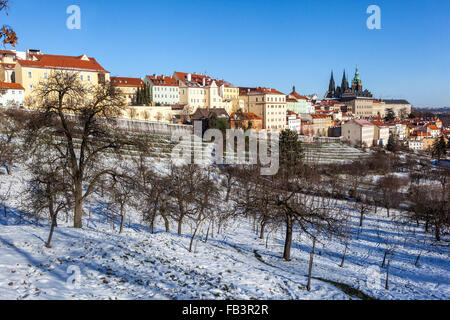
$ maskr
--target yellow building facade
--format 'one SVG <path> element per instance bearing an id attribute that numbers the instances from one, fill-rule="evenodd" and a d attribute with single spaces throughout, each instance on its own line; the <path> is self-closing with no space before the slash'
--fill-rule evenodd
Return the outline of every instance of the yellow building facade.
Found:
<path id="1" fill-rule="evenodd" d="M 139 78 L 119 77 L 111 77 L 111 81 L 117 88 L 121 90 L 126 106 L 130 106 L 136 103 L 137 92 L 138 88 L 141 88 L 144 84 L 143 80 Z"/>
<path id="2" fill-rule="evenodd" d="M 96 85 L 100 83 L 110 81 L 110 73 L 103 68 L 94 58 L 85 55 L 75 56 L 69 56 L 42 54 L 40 51 L 34 50 L 33 51 L 21 52 L 15 52 L 14 62 L 14 69 L 12 73 L 11 82 L 19 83 L 25 88 L 25 106 L 33 105 L 35 98 L 33 94 L 34 89 L 38 86 L 41 81 L 45 81 L 54 71 L 63 71 L 76 73 L 82 83 L 87 87 Z M 1 72 L 5 74 L 5 70 L 0 70 Z"/>

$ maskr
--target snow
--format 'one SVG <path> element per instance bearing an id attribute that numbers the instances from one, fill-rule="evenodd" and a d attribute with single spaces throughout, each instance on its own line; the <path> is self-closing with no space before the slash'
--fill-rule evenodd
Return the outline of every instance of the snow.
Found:
<path id="1" fill-rule="evenodd" d="M 6 191 L 11 184 L 11 194 L 7 201 L 7 218 L 0 207 L 0 299 L 357 299 L 363 296 L 379 299 L 450 299 L 450 267 L 448 237 L 439 243 L 434 242 L 431 234 L 425 234 L 421 228 L 414 225 L 401 225 L 387 218 L 385 211 L 372 212 L 365 218 L 363 228 L 359 230 L 359 214 L 352 209 L 351 202 L 338 202 L 352 218 L 351 222 L 352 234 L 344 267 L 339 267 L 345 244 L 337 239 L 322 239 L 316 246 L 311 291 L 306 291 L 308 265 L 312 242 L 302 232 L 296 231 L 291 252 L 292 261 L 288 262 L 282 260 L 284 234 L 282 228 L 267 231 L 267 238 L 260 240 L 252 228 L 252 222 L 244 218 L 231 219 L 220 234 L 210 235 L 206 243 L 202 237 L 196 253 L 189 253 L 190 229 L 188 224 L 184 225 L 183 235 L 164 232 L 162 221 L 158 221 L 155 234 L 151 234 L 138 213 L 129 208 L 124 233 L 118 234 L 120 220 L 116 218 L 114 229 L 111 221 L 106 218 L 99 195 L 95 195 L 87 206 L 92 206 L 92 216 L 84 218 L 84 229 L 73 229 L 71 220 L 61 215 L 50 249 L 44 247 L 49 231 L 47 219 L 36 219 L 20 211 L 28 173 L 18 166 L 10 177 L 0 171 L 0 191 Z M 383 289 L 387 268 L 380 268 L 386 248 L 396 249 L 390 267 L 390 290 Z M 413 266 L 420 252 L 421 256 L 418 267 Z M 391 210 L 391 214 L 400 217 L 400 213 Z M 173 224 L 170 230 L 177 230 Z"/>

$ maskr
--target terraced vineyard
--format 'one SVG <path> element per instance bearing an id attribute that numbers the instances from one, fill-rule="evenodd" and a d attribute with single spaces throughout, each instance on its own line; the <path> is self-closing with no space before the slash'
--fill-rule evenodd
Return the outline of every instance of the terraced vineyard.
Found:
<path id="1" fill-rule="evenodd" d="M 355 161 L 364 159 L 370 156 L 370 152 L 365 152 L 359 149 L 354 148 L 344 144 L 338 143 L 304 143 L 303 145 L 305 149 L 305 160 L 309 163 L 327 164 L 334 163 L 343 163 Z"/>

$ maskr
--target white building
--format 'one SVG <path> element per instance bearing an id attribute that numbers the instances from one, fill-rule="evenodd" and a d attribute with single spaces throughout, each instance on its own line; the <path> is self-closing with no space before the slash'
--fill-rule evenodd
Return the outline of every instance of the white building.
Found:
<path id="1" fill-rule="evenodd" d="M 288 111 L 287 114 L 286 119 L 287 117 L 286 129 L 296 132 L 299 134 L 301 133 L 301 119 L 298 115 L 291 111 Z"/>
<path id="2" fill-rule="evenodd" d="M 220 94 L 219 87 L 216 80 L 204 74 L 195 74 L 179 72 L 174 72 L 173 78 L 177 80 L 179 84 L 180 104 L 185 105 L 191 110 L 191 113 L 195 113 L 198 108 L 205 108 L 209 109 L 218 108 L 223 108 L 229 113 L 232 109 L 232 102 L 225 100 Z"/>
<path id="3" fill-rule="evenodd" d="M 150 76 L 146 76 L 144 82 L 149 86 L 151 99 L 152 102 L 157 105 L 178 105 L 180 102 L 180 95 L 178 81 L 172 77 L 166 76 L 161 76 L 154 75 Z"/>
<path id="4" fill-rule="evenodd" d="M 417 139 L 419 140 L 408 140 L 408 145 L 409 149 L 413 150 L 414 151 L 419 151 L 423 150 L 423 140 L 419 139 L 421 140 Z"/>
<path id="5" fill-rule="evenodd" d="M 379 146 L 386 146 L 388 142 L 390 136 L 390 132 L 389 127 L 382 122 L 380 121 L 371 121 L 374 126 L 374 145 Z"/>
<path id="6" fill-rule="evenodd" d="M 342 125 L 342 137 L 353 145 L 364 145 L 369 147 L 373 145 L 375 132 L 375 126 L 371 123 L 365 120 L 358 120 L 354 119 L 347 122 Z"/>
<path id="7" fill-rule="evenodd" d="M 287 113 L 286 100 L 286 95 L 276 89 L 259 87 L 254 88 L 240 87 L 240 97 L 244 100 L 246 112 L 250 112 L 255 114 L 262 118 L 263 128 L 270 132 L 278 132 L 283 131 L 286 127 L 286 117 Z"/>
<path id="8" fill-rule="evenodd" d="M 0 107 L 19 107 L 24 105 L 24 89 L 21 84 L 15 83 L 8 83 L 0 81 Z"/>

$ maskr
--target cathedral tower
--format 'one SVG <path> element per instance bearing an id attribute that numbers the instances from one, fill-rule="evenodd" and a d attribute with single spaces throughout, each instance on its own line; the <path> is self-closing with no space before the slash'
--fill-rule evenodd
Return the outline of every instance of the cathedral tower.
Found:
<path id="1" fill-rule="evenodd" d="M 352 81 L 352 90 L 358 92 L 362 92 L 363 90 L 362 82 L 359 75 L 358 67 L 356 66 L 355 76 L 354 77 Z"/>

